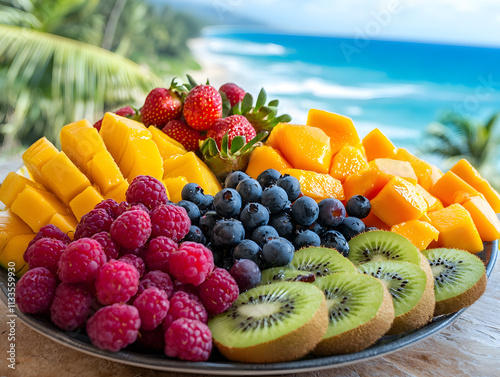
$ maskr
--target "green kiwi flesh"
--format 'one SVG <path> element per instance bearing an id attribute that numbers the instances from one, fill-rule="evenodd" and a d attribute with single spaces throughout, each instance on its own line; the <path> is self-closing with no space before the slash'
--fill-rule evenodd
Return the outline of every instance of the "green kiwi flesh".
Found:
<path id="1" fill-rule="evenodd" d="M 392 300 L 389 292 L 380 281 L 369 275 L 360 274 L 336 273 L 317 280 L 313 284 L 322 290 L 325 295 L 327 302 L 329 325 L 327 331 L 313 352 L 314 355 L 325 356 L 355 352 L 366 348 L 374 343 L 390 329 L 394 319 L 394 309 Z"/>
<path id="2" fill-rule="evenodd" d="M 288 267 L 276 267 L 267 269 L 261 271 L 261 280 L 259 284 L 260 285 L 268 284 L 279 281 L 291 281 L 312 282 L 316 280 L 316 276 L 313 272 L 298 270 L 294 268 Z"/>
<path id="3" fill-rule="evenodd" d="M 486 288 L 486 271 L 483 262 L 476 256 L 464 250 L 443 248 L 424 250 L 423 255 L 428 259 L 434 278 L 434 285 L 436 306 L 434 315 L 446 314 L 455 312 L 474 303 L 484 292 Z"/>
<path id="4" fill-rule="evenodd" d="M 320 289 L 310 283 L 298 282 L 278 282 L 271 284 L 258 286 L 241 293 L 238 298 L 227 311 L 212 318 L 208 323 L 215 344 L 221 353 L 230 360 L 255 363 L 265 363 L 295 360 L 304 356 L 314 349 L 321 339 L 328 326 L 328 322 L 325 297 Z"/>
<path id="5" fill-rule="evenodd" d="M 298 270 L 314 273 L 317 279 L 338 272 L 356 273 L 358 272 L 355 266 L 346 258 L 336 250 L 332 248 L 318 247 L 307 247 L 299 250 L 294 253 L 294 256 L 289 266 Z"/>

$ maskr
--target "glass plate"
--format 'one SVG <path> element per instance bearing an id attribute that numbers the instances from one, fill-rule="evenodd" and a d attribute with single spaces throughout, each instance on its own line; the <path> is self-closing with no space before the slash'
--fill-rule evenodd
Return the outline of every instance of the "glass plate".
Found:
<path id="1" fill-rule="evenodd" d="M 85 332 L 66 332 L 59 329 L 47 319 L 41 316 L 25 314 L 16 309 L 17 316 L 29 327 L 50 339 L 75 350 L 97 357 L 125 364 L 158 370 L 200 374 L 223 375 L 252 375 L 293 373 L 326 369 L 348 365 L 386 355 L 426 338 L 450 325 L 462 314 L 465 309 L 453 314 L 436 317 L 433 321 L 424 327 L 413 332 L 395 336 L 385 336 L 372 346 L 362 351 L 350 354 L 325 357 L 308 357 L 297 361 L 269 364 L 254 364 L 236 363 L 228 361 L 214 349 L 210 360 L 206 362 L 189 362 L 171 359 L 159 354 L 144 354 L 132 346 L 116 353 L 102 350 L 93 346 Z M 483 251 L 477 255 L 482 259 L 486 266 L 487 275 L 490 276 L 498 254 L 498 240 L 491 242 L 485 242 Z M 0 268 L 0 296 L 7 305 L 7 270 Z"/>

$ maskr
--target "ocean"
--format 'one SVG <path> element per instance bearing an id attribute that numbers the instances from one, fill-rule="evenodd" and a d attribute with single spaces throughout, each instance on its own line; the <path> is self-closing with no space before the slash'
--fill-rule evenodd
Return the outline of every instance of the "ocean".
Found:
<path id="1" fill-rule="evenodd" d="M 484 121 L 495 112 L 500 110 L 500 49 L 492 48 L 376 40 L 360 40 L 345 38 L 294 35 L 234 27 L 212 27 L 204 30 L 202 38 L 193 45 L 193 51 L 202 64 L 209 63 L 219 68 L 218 80 L 237 83 L 248 92 L 257 94 L 261 87 L 265 88 L 269 98 L 279 98 L 282 112 L 290 113 L 295 123 L 305 123 L 309 108 L 317 108 L 342 114 L 352 118 L 361 137 L 375 127 L 379 128 L 397 145 L 418 154 L 423 144 L 425 128 L 447 111 L 457 111 L 478 121 Z"/>

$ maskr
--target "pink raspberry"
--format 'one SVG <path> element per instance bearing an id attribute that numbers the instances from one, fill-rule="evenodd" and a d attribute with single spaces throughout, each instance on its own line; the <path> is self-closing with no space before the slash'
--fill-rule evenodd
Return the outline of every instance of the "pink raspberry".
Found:
<path id="1" fill-rule="evenodd" d="M 120 248 L 113 240 L 108 232 L 98 232 L 90 237 L 100 243 L 103 250 L 106 255 L 107 260 L 117 259 L 119 254 Z"/>
<path id="2" fill-rule="evenodd" d="M 168 298 L 167 293 L 155 287 L 151 287 L 146 289 L 134 300 L 133 305 L 138 309 L 141 320 L 141 329 L 148 330 L 152 330 L 161 325 L 168 312 L 170 305 Z"/>
<path id="3" fill-rule="evenodd" d="M 100 309 L 87 321 L 86 330 L 92 344 L 99 348 L 115 352 L 135 342 L 138 336 L 138 332 L 141 322 L 137 308 L 131 305 L 117 303 Z"/>
<path id="4" fill-rule="evenodd" d="M 146 206 L 150 211 L 159 205 L 167 203 L 168 199 L 165 187 L 159 180 L 153 177 L 145 175 L 139 175 L 133 179 L 126 192 L 126 201 L 132 205 L 140 203 Z"/>
<path id="5" fill-rule="evenodd" d="M 138 256 L 142 258 L 145 252 L 148 248 L 148 243 L 146 243 L 146 244 L 140 247 L 132 249 L 122 248 L 124 247 L 120 248 L 119 255 L 121 256 L 131 254 Z"/>
<path id="6" fill-rule="evenodd" d="M 31 269 L 38 267 L 46 267 L 53 275 L 57 274 L 59 259 L 66 248 L 67 244 L 61 240 L 49 238 L 41 238 L 29 247 L 26 254 L 27 254 L 29 267 Z"/>
<path id="7" fill-rule="evenodd" d="M 114 199 L 110 198 L 102 201 L 95 206 L 94 209 L 105 209 L 111 217 L 116 218 L 118 215 L 118 211 L 119 205 Z"/>
<path id="8" fill-rule="evenodd" d="M 146 265 L 143 259 L 140 257 L 136 255 L 132 254 L 126 254 L 122 256 L 118 259 L 118 260 L 129 264 L 135 267 L 139 273 L 139 276 L 142 277 L 146 272 Z"/>
<path id="9" fill-rule="evenodd" d="M 160 270 L 169 273 L 169 258 L 172 253 L 178 249 L 178 244 L 166 236 L 160 236 L 155 238 L 150 241 L 148 249 L 144 252 L 143 256 L 149 270 Z"/>
<path id="10" fill-rule="evenodd" d="M 158 351 L 163 351 L 165 346 L 164 333 L 162 326 L 159 326 L 153 330 L 147 330 L 141 329 L 137 340 L 136 344 L 142 348 L 146 348 L 146 349 Z"/>
<path id="11" fill-rule="evenodd" d="M 92 294 L 84 284 L 77 284 L 61 283 L 56 289 L 54 299 L 50 308 L 51 318 L 52 322 L 61 329 L 68 331 L 72 331 L 83 325 L 90 315 L 93 298 Z"/>
<path id="12" fill-rule="evenodd" d="M 126 211 L 122 214 L 112 223 L 110 231 L 111 236 L 116 243 L 121 246 L 128 249 L 135 249 L 144 246 L 148 240 L 151 234 L 151 220 L 148 214 L 141 210 Z"/>
<path id="13" fill-rule="evenodd" d="M 180 246 L 178 250 L 171 254 L 169 261 L 170 271 L 174 278 L 183 283 L 190 283 L 196 286 L 200 285 L 205 280 L 207 276 L 214 268 L 213 253 L 206 247 L 204 245 L 193 242 L 183 242 Z"/>
<path id="14" fill-rule="evenodd" d="M 16 301 L 19 309 L 24 313 L 42 313 L 49 309 L 54 296 L 57 284 L 54 276 L 46 267 L 38 267 L 33 269 L 29 269 L 20 279 L 16 285 Z"/>
<path id="15" fill-rule="evenodd" d="M 191 361 L 206 361 L 210 356 L 212 349 L 212 335 L 208 326 L 204 323 L 199 321 L 186 318 L 180 318 L 173 322 L 165 334 L 165 354 L 170 357 L 177 357 L 182 360 Z"/>
<path id="16" fill-rule="evenodd" d="M 117 213 L 117 217 L 123 213 L 130 209 L 131 205 L 127 202 L 125 201 L 123 201 L 119 203 L 118 206 L 116 213 Z"/>
<path id="17" fill-rule="evenodd" d="M 101 267 L 106 261 L 106 256 L 99 242 L 90 238 L 85 237 L 72 242 L 68 245 L 62 254 L 59 263 L 59 277 L 63 282 L 70 283 L 85 283 L 89 284 L 93 283 Z"/>
<path id="18" fill-rule="evenodd" d="M 208 318 L 208 314 L 199 297 L 193 294 L 181 291 L 177 291 L 170 299 L 170 308 L 166 317 L 163 323 L 163 329 L 167 330 L 171 324 L 171 323 L 180 318 L 186 318 L 200 321 L 207 324 Z"/>
<path id="19" fill-rule="evenodd" d="M 108 233 L 114 220 L 114 218 L 104 209 L 98 209 L 100 208 L 92 210 L 83 216 L 80 221 L 76 228 L 74 236 L 75 240 L 86 237 L 90 237 L 95 234 L 104 231 Z"/>
<path id="20" fill-rule="evenodd" d="M 180 281 L 176 280 L 174 282 L 174 292 L 181 291 L 189 293 L 191 293 L 197 296 L 198 294 L 198 287 L 194 286 L 193 284 L 187 283 L 181 283 Z"/>
<path id="21" fill-rule="evenodd" d="M 239 289 L 235 280 L 228 271 L 222 268 L 217 268 L 210 273 L 204 282 L 199 285 L 199 296 L 205 307 L 210 314 L 215 315 L 222 313 L 227 310 L 238 297 L 239 293 Z"/>
<path id="22" fill-rule="evenodd" d="M 191 225 L 191 222 L 185 209 L 182 207 L 174 205 L 169 205 L 165 204 L 157 207 L 151 212 L 152 232 L 153 237 L 164 236 L 171 238 L 173 241 L 178 242 L 182 240 L 184 236 L 188 233 Z"/>
<path id="23" fill-rule="evenodd" d="M 56 239 L 62 241 L 67 244 L 71 242 L 71 241 L 68 235 L 62 232 L 59 228 L 52 224 L 48 224 L 40 228 L 40 229 L 36 234 L 34 238 L 30 241 L 25 252 L 23 256 L 25 262 L 28 262 L 27 254 L 30 247 L 39 240 L 43 238 L 47 238 Z"/>
<path id="24" fill-rule="evenodd" d="M 129 301 L 138 291 L 139 279 L 139 273 L 135 267 L 125 262 L 115 260 L 111 260 L 103 265 L 99 271 L 95 282 L 96 292 L 96 296 L 99 302 L 104 305 L 108 305 L 118 303 L 124 303 Z"/>
<path id="25" fill-rule="evenodd" d="M 172 296 L 174 289 L 173 283 L 170 277 L 167 273 L 157 270 L 153 271 L 150 271 L 144 275 L 139 284 L 138 290 L 138 294 L 140 294 L 146 289 L 151 287 L 155 287 L 166 292 L 168 299 Z"/>

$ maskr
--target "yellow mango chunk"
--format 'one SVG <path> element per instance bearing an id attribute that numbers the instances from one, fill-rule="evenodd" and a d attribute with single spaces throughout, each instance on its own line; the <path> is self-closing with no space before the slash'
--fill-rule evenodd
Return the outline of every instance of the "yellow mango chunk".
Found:
<path id="1" fill-rule="evenodd" d="M 125 180 L 118 185 L 114 187 L 104 195 L 104 199 L 113 199 L 119 203 L 123 201 L 126 201 L 126 192 L 129 186 L 129 182 Z"/>
<path id="2" fill-rule="evenodd" d="M 360 171 L 368 167 L 369 166 L 365 158 L 365 157 L 360 149 L 349 145 L 346 145 L 339 150 L 339 151 L 332 159 L 329 174 L 335 178 L 343 182 L 351 175 Z"/>
<path id="3" fill-rule="evenodd" d="M 305 170 L 295 169 L 284 169 L 280 171 L 282 175 L 288 174 L 297 178 L 301 186 L 301 192 L 305 195 L 319 201 L 326 198 L 335 198 L 343 201 L 345 198 L 342 185 L 340 181 L 327 174 L 323 174 Z"/>
<path id="4" fill-rule="evenodd" d="M 59 151 L 47 138 L 43 137 L 34 142 L 23 154 L 22 157 L 24 164 L 35 181 L 40 183 L 47 187 L 43 176 L 41 170 L 44 165 L 50 160 L 56 156 Z"/>
<path id="5" fill-rule="evenodd" d="M 33 230 L 23 221 L 15 214 L 10 210 L 6 210 L 4 211 L 0 211 L 0 251 L 3 249 L 8 240 L 17 235 L 21 235 L 32 234 Z"/>
<path id="6" fill-rule="evenodd" d="M 35 234 L 34 233 L 26 235 L 18 235 L 14 236 L 8 241 L 4 247 L 0 252 L 0 265 L 7 269 L 8 268 L 14 268 L 16 273 L 20 271 L 25 267 L 26 263 L 23 258 L 24 251 L 25 251 L 30 241 L 34 238 Z"/>
<path id="7" fill-rule="evenodd" d="M 367 228 L 368 227 L 375 227 L 382 230 L 390 230 L 390 227 L 381 220 L 375 215 L 374 215 L 373 211 L 369 211 L 371 212 L 365 218 L 361 219 Z"/>
<path id="8" fill-rule="evenodd" d="M 187 153 L 187 150 L 177 141 L 167 135 L 161 130 L 151 124 L 148 128 L 152 135 L 152 139 L 157 146 L 159 150 L 160 154 L 163 159 L 179 154 Z"/>
<path id="9" fill-rule="evenodd" d="M 330 144 L 330 138 L 324 131 L 319 128 L 302 125 L 296 125 L 285 123 L 281 123 L 274 127 L 267 141 L 267 145 L 279 150 L 287 161 L 295 168 L 313 171 L 320 173 L 327 174 L 329 171 L 331 160 L 333 155 Z"/>
<path id="10" fill-rule="evenodd" d="M 345 145 L 349 145 L 357 147 L 361 144 L 361 141 L 351 119 L 347 117 L 337 114 L 321 110 L 313 109 L 309 109 L 308 116 L 306 124 L 313 127 L 316 127 L 324 131 L 330 138 L 331 152 L 335 154 Z"/>
<path id="11" fill-rule="evenodd" d="M 193 152 L 189 152 L 183 155 L 177 155 L 164 160 L 164 179 L 173 177 L 184 176 L 189 183 L 196 183 L 201 186 L 206 194 L 210 195 L 214 195 L 221 190 L 221 186 L 215 175 L 201 159 Z"/>
<path id="12" fill-rule="evenodd" d="M 188 183 L 187 177 L 179 176 L 177 177 L 164 178 L 163 182 L 168 192 L 168 196 L 171 201 L 176 203 L 182 200 L 181 192 L 183 187 Z"/>
<path id="13" fill-rule="evenodd" d="M 456 202 L 457 198 L 468 194 L 474 196 L 479 195 L 477 191 L 460 177 L 451 171 L 447 171 L 429 190 L 429 193 L 441 200 L 444 206 L 446 207 Z"/>
<path id="14" fill-rule="evenodd" d="M 142 139 L 132 139 L 129 140 L 123 156 L 119 164 L 120 169 L 123 175 L 127 177 L 128 181 L 131 182 L 137 175 L 149 175 L 162 181 L 163 175 L 163 161 L 157 146 L 152 140 Z"/>
<path id="15" fill-rule="evenodd" d="M 0 200 L 7 206 L 5 207 L 10 207 L 17 196 L 24 188 L 27 185 L 40 189 L 44 189 L 41 185 L 19 174 L 14 172 L 10 172 L 6 177 L 0 186 Z"/>
<path id="16" fill-rule="evenodd" d="M 432 169 L 431 178 L 432 183 L 431 186 L 435 184 L 443 175 L 442 171 L 436 166 L 432 164 L 430 164 Z"/>
<path id="17" fill-rule="evenodd" d="M 102 196 L 93 186 L 89 186 L 83 191 L 74 198 L 69 204 L 72 211 L 78 221 L 87 213 L 93 209 L 99 203 L 103 200 Z"/>
<path id="18" fill-rule="evenodd" d="M 428 208 L 428 211 L 433 211 L 441 209 L 444 207 L 440 200 L 432 195 L 420 185 L 416 184 L 417 189 L 422 195 L 427 204 Z"/>
<path id="19" fill-rule="evenodd" d="M 418 179 L 418 183 L 425 189 L 428 190 L 433 184 L 432 177 L 433 169 L 431 165 L 425 161 L 419 158 L 403 148 L 397 148 L 394 158 L 397 160 L 406 161 L 410 163 Z"/>
<path id="20" fill-rule="evenodd" d="M 405 222 L 392 226 L 390 230 L 401 235 L 405 237 L 420 250 L 425 250 L 429 245 L 433 241 L 437 241 L 439 236 L 439 231 L 433 226 L 430 223 L 418 220 L 412 220 Z"/>
<path id="21" fill-rule="evenodd" d="M 395 152 L 394 152 L 396 147 L 394 145 L 386 135 L 381 132 L 378 128 L 375 128 L 364 137 L 362 141 L 362 144 L 364 147 L 366 155 L 368 161 L 371 161 L 377 158 L 394 158 Z"/>
<path id="22" fill-rule="evenodd" d="M 42 167 L 41 171 L 47 186 L 46 187 L 58 197 L 63 203 L 67 204 L 79 193 L 91 184 L 87 177 L 81 172 L 67 156 L 64 152 L 59 152 L 56 156 L 49 161 Z"/>
<path id="23" fill-rule="evenodd" d="M 124 182 L 124 178 L 118 166 L 110 154 L 107 150 L 102 150 L 104 151 L 97 152 L 87 164 L 86 170 L 91 181 L 99 187 L 101 193 L 105 195 L 113 188 Z"/>
<path id="24" fill-rule="evenodd" d="M 484 197 L 480 196 L 472 196 L 469 200 L 464 202 L 462 205 L 470 214 L 472 218 L 480 236 L 483 241 L 493 241 L 500 238 L 500 221 L 494 211 Z"/>
<path id="25" fill-rule="evenodd" d="M 430 221 L 430 223 L 440 232 L 436 246 L 441 247 L 463 249 L 475 254 L 483 250 L 483 244 L 480 236 L 469 212 L 460 204 L 456 203 L 437 211 L 427 213 Z"/>
<path id="26" fill-rule="evenodd" d="M 427 204 L 422 196 L 413 184 L 400 177 L 393 177 L 371 202 L 372 212 L 385 223 L 390 226 L 403 222 L 411 220 L 418 220 L 424 214 L 427 209 Z"/>
<path id="27" fill-rule="evenodd" d="M 268 169 L 274 169 L 278 171 L 292 167 L 288 161 L 284 158 L 280 151 L 271 147 L 271 146 L 264 145 L 254 149 L 249 158 L 249 161 L 245 172 L 252 178 L 256 179 L 261 172 Z"/>
<path id="28" fill-rule="evenodd" d="M 62 215 L 58 213 L 57 213 L 52 216 L 52 217 L 49 222 L 49 223 L 54 225 L 60 229 L 61 231 L 65 233 L 72 239 L 77 225 L 78 223 L 77 219 L 73 216 L 71 215 Z"/>
<path id="29" fill-rule="evenodd" d="M 418 179 L 412 166 L 409 162 L 392 159 L 381 158 L 372 160 L 369 164 L 372 168 L 379 170 L 380 174 L 380 178 L 385 179 L 388 181 L 394 177 L 401 177 L 414 184 L 418 183 Z"/>

